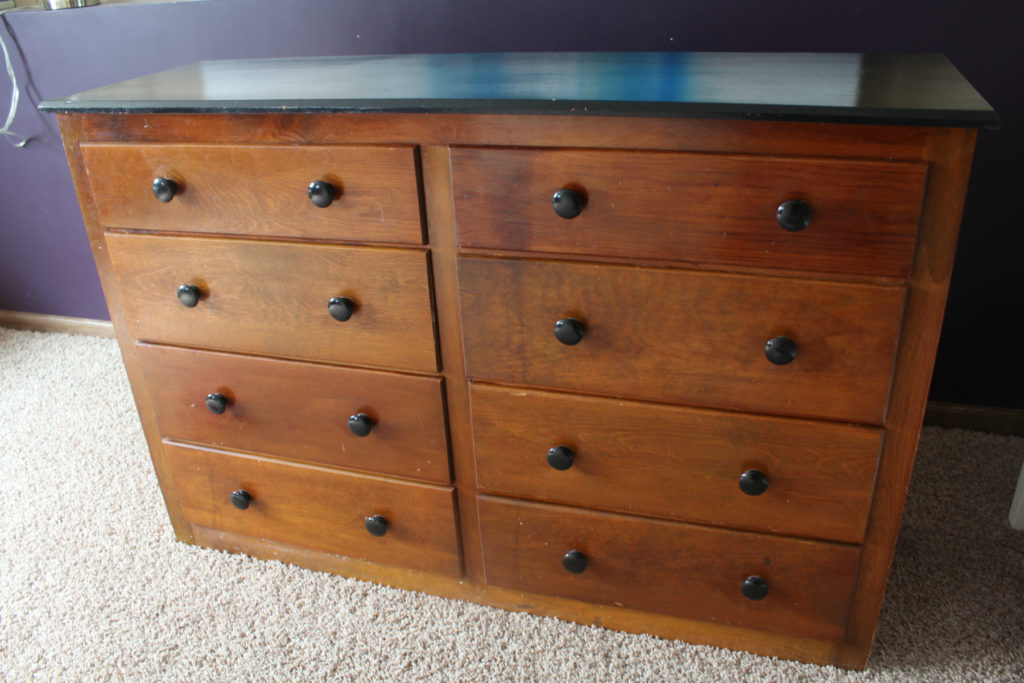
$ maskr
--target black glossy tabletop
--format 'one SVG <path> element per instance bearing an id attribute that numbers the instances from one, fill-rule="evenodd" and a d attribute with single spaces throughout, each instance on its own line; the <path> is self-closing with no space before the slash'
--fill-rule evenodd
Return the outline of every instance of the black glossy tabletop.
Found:
<path id="1" fill-rule="evenodd" d="M 484 113 L 739 118 L 949 126 L 998 126 L 997 114 L 944 56 L 932 54 L 894 55 L 794 53 L 675 53 L 508 53 L 369 56 L 201 62 L 40 104 L 40 110 L 59 112 L 281 112 Z"/>

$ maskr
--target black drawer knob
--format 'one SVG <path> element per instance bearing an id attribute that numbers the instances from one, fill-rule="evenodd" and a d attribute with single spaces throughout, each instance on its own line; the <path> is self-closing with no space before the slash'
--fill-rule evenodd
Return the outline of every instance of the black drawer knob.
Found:
<path id="1" fill-rule="evenodd" d="M 585 328 L 584 324 L 578 320 L 573 318 L 563 318 L 555 322 L 554 329 L 555 336 L 559 342 L 565 345 L 576 345 L 583 339 Z"/>
<path id="2" fill-rule="evenodd" d="M 205 402 L 207 408 L 214 414 L 221 414 L 225 412 L 229 402 L 226 396 L 220 393 L 212 393 L 207 395 Z"/>
<path id="3" fill-rule="evenodd" d="M 574 458 L 574 454 L 572 450 L 564 446 L 557 446 L 550 449 L 547 453 L 547 462 L 554 469 L 563 471 L 568 469 L 572 466 Z"/>
<path id="4" fill-rule="evenodd" d="M 755 469 L 749 469 L 741 474 L 739 480 L 739 486 L 743 493 L 752 496 L 761 495 L 767 489 L 768 481 L 766 476 L 761 472 Z"/>
<path id="5" fill-rule="evenodd" d="M 308 194 L 309 198 L 314 205 L 321 208 L 328 208 L 337 196 L 336 188 L 331 183 L 321 180 L 311 182 L 308 188 Z"/>
<path id="6" fill-rule="evenodd" d="M 358 437 L 365 437 L 369 435 L 374 425 L 373 419 L 368 415 L 364 413 L 359 413 L 351 416 L 348 420 L 348 426 L 352 434 Z"/>
<path id="7" fill-rule="evenodd" d="M 240 510 L 244 510 L 248 508 L 252 500 L 252 496 L 248 492 L 242 489 L 232 492 L 230 498 L 233 505 Z"/>
<path id="8" fill-rule="evenodd" d="M 750 600 L 762 600 L 767 596 L 768 589 L 767 583 L 761 577 L 755 576 L 749 576 L 744 581 L 741 588 L 743 595 Z"/>
<path id="9" fill-rule="evenodd" d="M 152 189 L 155 196 L 159 201 L 165 203 L 170 202 L 179 191 L 179 186 L 174 180 L 164 177 L 158 177 L 153 180 Z"/>
<path id="10" fill-rule="evenodd" d="M 572 189 L 566 188 L 562 188 L 555 192 L 552 198 L 552 203 L 555 213 L 559 216 L 566 219 L 572 219 L 579 215 L 582 211 L 585 205 L 585 198 L 583 194 Z"/>
<path id="11" fill-rule="evenodd" d="M 186 284 L 181 284 L 177 290 L 177 297 L 180 303 L 185 306 L 191 308 L 197 305 L 201 297 L 201 291 L 197 286 Z"/>
<path id="12" fill-rule="evenodd" d="M 562 564 L 565 569 L 571 573 L 582 573 L 587 567 L 587 559 L 585 555 L 578 550 L 574 549 L 566 553 L 562 559 Z"/>
<path id="13" fill-rule="evenodd" d="M 364 526 L 371 535 L 378 537 L 384 536 L 386 534 L 388 526 L 388 521 L 382 515 L 374 515 L 365 518 Z"/>
<path id="14" fill-rule="evenodd" d="M 342 322 L 348 321 L 352 316 L 356 308 L 355 302 L 346 297 L 334 297 L 329 300 L 327 307 L 330 315 L 336 320 Z"/>
<path id="15" fill-rule="evenodd" d="M 772 363 L 776 365 L 785 365 L 791 363 L 797 357 L 797 344 L 792 340 L 783 336 L 779 336 L 768 340 L 765 344 L 764 352 L 767 359 Z"/>
<path id="16" fill-rule="evenodd" d="M 777 220 L 780 226 L 789 231 L 795 232 L 805 229 L 809 224 L 811 220 L 811 207 L 805 201 L 793 199 L 783 202 L 777 209 Z"/>

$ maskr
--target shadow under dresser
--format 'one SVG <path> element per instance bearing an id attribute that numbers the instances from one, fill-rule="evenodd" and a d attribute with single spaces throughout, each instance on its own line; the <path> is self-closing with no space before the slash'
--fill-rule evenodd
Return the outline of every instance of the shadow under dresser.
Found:
<path id="1" fill-rule="evenodd" d="M 941 55 L 559 54 L 410 55 L 406 56 L 204 62 L 42 104 L 59 119 L 74 182 L 171 523 L 178 539 L 416 590 L 585 623 L 851 668 L 868 662 L 912 467 L 943 313 L 977 127 L 996 126 L 996 114 Z"/>

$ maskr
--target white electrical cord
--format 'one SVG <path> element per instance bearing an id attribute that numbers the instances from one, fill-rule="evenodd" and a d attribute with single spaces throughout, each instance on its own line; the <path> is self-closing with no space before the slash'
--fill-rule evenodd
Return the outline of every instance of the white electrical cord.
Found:
<path id="1" fill-rule="evenodd" d="M 23 147 L 27 144 L 28 140 L 10 129 L 16 114 L 20 96 L 20 90 L 15 72 L 10 58 L 10 54 L 2 33 L 0 33 L 0 46 L 2 50 L 7 74 L 11 81 L 12 91 L 9 112 L 3 125 L 0 129 L 0 133 L 15 147 Z M 0 10 L 0 17 L 5 14 L 12 9 Z M 6 21 L 2 22 L 6 26 Z"/>

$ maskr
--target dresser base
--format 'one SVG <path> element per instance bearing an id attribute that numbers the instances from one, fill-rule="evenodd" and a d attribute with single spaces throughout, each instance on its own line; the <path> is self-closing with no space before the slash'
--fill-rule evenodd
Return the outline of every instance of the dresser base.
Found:
<path id="1" fill-rule="evenodd" d="M 195 544 L 222 551 L 245 554 L 263 560 L 274 560 L 314 570 L 451 599 L 463 600 L 516 612 L 525 612 L 544 617 L 553 617 L 587 626 L 595 626 L 628 633 L 645 634 L 699 644 L 824 665 L 836 664 L 837 643 L 798 638 L 749 629 L 673 617 L 626 609 L 497 588 L 466 579 L 456 580 L 427 573 L 390 567 L 336 555 L 326 554 L 298 547 L 196 526 L 192 528 Z M 864 652 L 859 669 L 866 665 L 868 653 Z"/>

